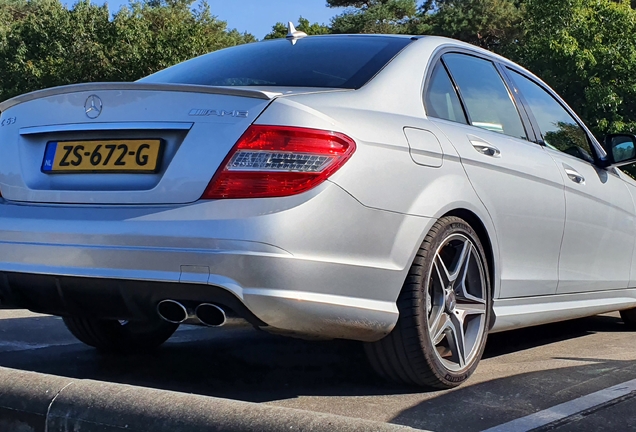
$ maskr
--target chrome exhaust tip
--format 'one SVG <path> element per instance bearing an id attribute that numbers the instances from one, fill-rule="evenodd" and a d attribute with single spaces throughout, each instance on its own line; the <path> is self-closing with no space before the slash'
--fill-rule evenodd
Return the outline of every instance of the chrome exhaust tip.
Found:
<path id="1" fill-rule="evenodd" d="M 226 323 L 227 319 L 225 312 L 223 309 L 216 305 L 207 303 L 204 303 L 197 306 L 195 310 L 195 314 L 198 320 L 203 324 L 210 327 L 218 327 L 222 326 Z"/>
<path id="2" fill-rule="evenodd" d="M 189 317 L 189 313 L 186 307 L 180 303 L 176 301 L 167 299 L 169 300 L 163 300 L 157 304 L 157 312 L 162 319 L 166 321 L 171 323 L 178 324 L 185 322 Z"/>

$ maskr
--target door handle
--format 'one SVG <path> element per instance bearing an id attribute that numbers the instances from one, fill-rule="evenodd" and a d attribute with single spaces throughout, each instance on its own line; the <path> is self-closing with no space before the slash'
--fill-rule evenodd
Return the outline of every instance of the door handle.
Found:
<path id="1" fill-rule="evenodd" d="M 493 145 L 486 142 L 471 139 L 470 141 L 475 150 L 484 155 L 497 158 L 501 157 L 501 153 L 499 149 Z"/>
<path id="2" fill-rule="evenodd" d="M 585 184 L 585 178 L 579 173 L 574 169 L 568 166 L 564 165 L 564 168 L 565 172 L 570 180 L 578 184 Z"/>

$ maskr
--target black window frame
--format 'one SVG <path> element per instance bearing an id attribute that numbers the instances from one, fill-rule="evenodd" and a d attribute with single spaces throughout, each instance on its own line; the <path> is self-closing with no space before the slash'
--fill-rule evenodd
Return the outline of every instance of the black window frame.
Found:
<path id="1" fill-rule="evenodd" d="M 425 89 L 422 93 L 422 97 L 426 114 L 426 115 L 437 119 L 465 125 L 472 125 L 471 122 L 470 116 L 460 95 L 459 89 L 446 64 L 441 59 L 430 67 L 430 73 L 427 79 L 427 83 Z M 433 83 L 433 74 L 439 66 L 446 74 L 453 88 L 458 101 L 459 101 L 462 112 L 463 113 L 465 122 L 459 122 L 430 115 L 426 103 L 429 91 Z"/>
<path id="2" fill-rule="evenodd" d="M 473 125 L 463 97 L 459 88 L 451 72 L 443 60 L 443 56 L 447 54 L 457 54 L 466 55 L 487 61 L 493 64 L 510 96 L 513 105 L 516 109 L 527 137 L 526 139 L 521 138 L 508 135 L 502 135 L 509 138 L 529 142 L 540 145 L 537 141 L 536 135 L 528 114 L 526 111 L 526 105 L 522 104 L 513 90 L 508 77 L 502 73 L 502 63 L 497 59 L 469 49 L 455 46 L 445 46 L 438 49 L 433 55 L 428 63 L 423 85 L 422 100 L 426 115 L 441 121 L 450 121 L 435 117 L 430 115 L 426 103 L 426 97 L 431 81 L 432 74 L 438 63 L 442 64 L 450 78 L 465 115 L 468 122 L 467 126 L 476 128 L 481 131 L 487 131 L 484 129 Z M 452 122 L 459 124 L 463 123 Z"/>
<path id="3" fill-rule="evenodd" d="M 508 72 L 515 72 L 532 82 L 554 99 L 556 103 L 562 107 L 567 112 L 586 135 L 588 140 L 594 161 L 593 165 L 599 167 L 602 165 L 602 161 L 607 155 L 604 150 L 582 120 L 578 116 L 562 99 L 560 96 L 549 87 L 536 79 L 523 69 L 509 64 L 501 64 L 502 72 L 506 78 L 510 87 L 514 89 L 519 96 L 519 100 L 528 116 L 530 124 L 534 132 L 536 143 L 544 147 L 549 148 L 542 138 L 542 132 L 529 104 L 526 100 L 521 90 L 517 89 L 513 80 Z M 559 150 L 553 150 L 565 155 L 586 162 L 585 160 L 568 154 Z"/>

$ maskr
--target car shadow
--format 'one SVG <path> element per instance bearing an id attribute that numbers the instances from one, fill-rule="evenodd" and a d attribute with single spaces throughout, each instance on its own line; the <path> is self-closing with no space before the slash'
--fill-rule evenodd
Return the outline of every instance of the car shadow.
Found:
<path id="1" fill-rule="evenodd" d="M 65 331 L 59 318 L 42 317 L 13 319 L 0 320 L 0 366 L 83 379 L 90 379 L 255 402 L 265 402 L 307 396 L 348 396 L 399 395 L 423 393 L 419 388 L 389 384 L 378 378 L 369 367 L 360 343 L 339 340 L 333 341 L 308 341 L 273 335 L 241 325 L 218 329 L 190 328 L 178 331 L 165 345 L 153 353 L 124 355 L 99 354 L 96 350 L 75 342 Z M 583 336 L 592 332 L 621 332 L 624 328 L 618 319 L 602 316 L 492 335 L 486 349 L 485 358 L 491 358 L 556 342 Z M 19 330 L 34 345 L 30 349 L 2 351 L 2 340 L 8 332 L 14 340 L 20 339 Z M 55 334 L 59 344 L 52 346 L 42 346 L 49 332 Z M 456 390 L 448 395 L 449 400 L 455 400 Z M 466 391 L 471 392 L 472 387 L 466 386 Z"/>
<path id="2" fill-rule="evenodd" d="M 384 383 L 369 368 L 360 343 L 342 340 L 330 341 L 308 341 L 269 334 L 244 325 L 220 328 L 186 327 L 179 331 L 165 344 L 155 352 L 144 354 L 104 354 L 75 341 L 69 334 L 65 340 L 60 340 L 59 331 L 66 332 L 61 321 L 53 317 L 42 317 L 37 319 L 27 318 L 0 320 L 0 366 L 75 378 L 105 381 L 256 402 L 285 399 L 303 395 L 368 395 L 412 392 L 418 390 Z M 48 325 L 59 345 L 44 348 L 32 335 Z M 23 350 L 13 342 L 8 344 L 9 351 L 2 352 L 3 331 L 10 334 L 14 342 L 22 335 L 27 341 Z M 16 334 L 19 328 L 25 328 L 21 335 Z"/>
<path id="3" fill-rule="evenodd" d="M 608 315 L 600 315 L 598 316 L 590 317 L 546 325 L 531 327 L 489 335 L 488 342 L 483 357 L 485 359 L 534 348 L 558 342 L 581 337 L 592 333 L 603 332 L 611 333 L 629 331 L 618 316 Z"/>
<path id="4" fill-rule="evenodd" d="M 561 357 L 559 360 L 566 360 L 581 364 L 577 366 L 568 366 L 519 374 L 491 380 L 472 385 L 468 384 L 450 391 L 442 392 L 399 413 L 389 422 L 419 429 L 450 432 L 474 432 L 483 431 L 578 398 L 633 379 L 636 374 L 636 365 L 632 360 L 626 361 L 599 359 Z M 575 416 L 571 419 L 577 426 L 573 430 L 588 430 L 584 425 L 585 416 Z M 543 427 L 536 430 L 558 430 L 559 427 L 569 425 L 567 421 L 556 425 Z M 622 419 L 632 424 L 636 414 L 632 414 L 631 418 Z M 505 428 L 501 430 L 526 430 L 521 428 Z"/>

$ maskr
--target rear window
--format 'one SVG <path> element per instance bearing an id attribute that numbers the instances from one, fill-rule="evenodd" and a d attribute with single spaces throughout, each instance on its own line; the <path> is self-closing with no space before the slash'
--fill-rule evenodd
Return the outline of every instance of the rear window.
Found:
<path id="1" fill-rule="evenodd" d="M 210 53 L 170 67 L 140 80 L 147 83 L 175 83 L 220 86 L 260 86 L 315 87 L 357 89 L 361 87 L 377 74 L 386 64 L 411 42 L 410 38 L 387 37 L 375 36 L 328 36 L 326 37 L 308 37 L 292 41 L 281 39 L 238 46 Z"/>

